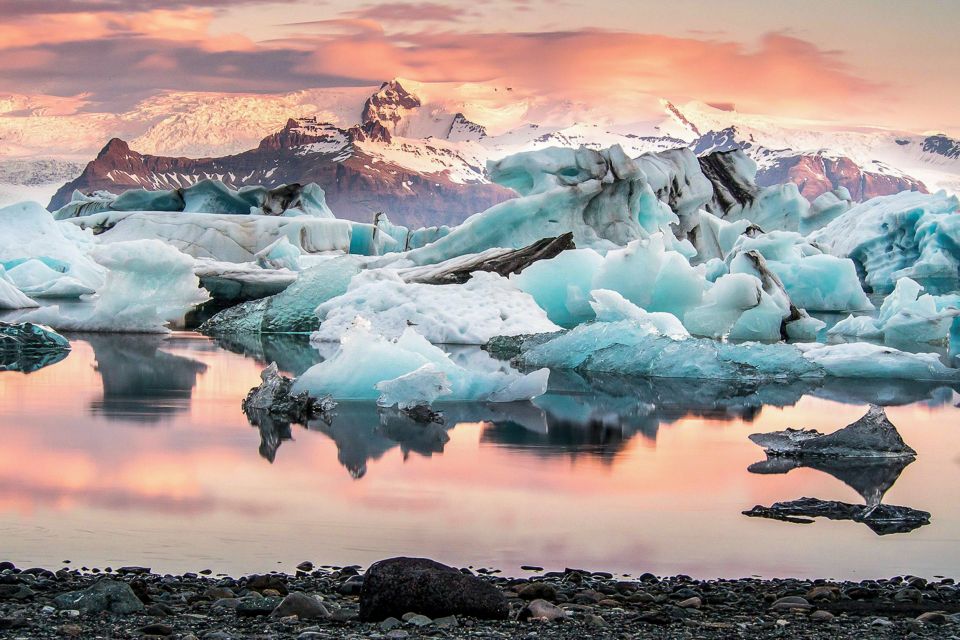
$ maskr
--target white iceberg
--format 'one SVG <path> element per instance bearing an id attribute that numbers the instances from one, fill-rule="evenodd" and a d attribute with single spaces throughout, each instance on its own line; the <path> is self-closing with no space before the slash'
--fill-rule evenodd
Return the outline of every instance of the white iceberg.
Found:
<path id="1" fill-rule="evenodd" d="M 167 324 L 181 321 L 187 312 L 208 299 L 206 291 L 200 288 L 198 279 L 194 273 L 194 260 L 188 256 L 158 240 L 140 240 L 99 246 L 93 250 L 92 257 L 107 270 L 106 282 L 89 303 L 68 308 L 55 306 L 46 307 L 27 313 L 21 320 L 48 325 L 59 330 L 72 331 L 161 333 L 169 331 Z"/>
<path id="2" fill-rule="evenodd" d="M 923 293 L 924 288 L 918 283 L 909 278 L 901 278 L 893 291 L 885 299 L 876 318 L 868 316 L 849 316 L 835 325 L 828 331 L 828 335 L 880 339 L 892 344 L 925 343 L 944 343 L 948 342 L 951 325 L 960 314 L 960 295 L 954 294 L 935 296 Z"/>
<path id="3" fill-rule="evenodd" d="M 0 266 L 0 310 L 14 310 L 40 306 L 35 301 L 31 299 L 26 295 L 10 280 L 2 266 Z"/>
<path id="4" fill-rule="evenodd" d="M 408 327 L 393 341 L 372 329 L 369 322 L 359 317 L 356 323 L 342 336 L 339 349 L 329 358 L 307 370 L 295 380 L 292 393 L 306 392 L 315 397 L 329 395 L 338 400 L 377 400 L 383 406 L 397 405 L 403 408 L 436 402 L 459 401 L 507 402 L 529 400 L 546 392 L 549 372 L 546 368 L 525 375 L 514 371 L 504 371 L 492 359 L 484 369 L 475 365 L 469 369 L 456 365 L 448 354 L 428 341 L 412 327 Z"/>
<path id="5" fill-rule="evenodd" d="M 4 267 L 10 280 L 22 291 L 31 297 L 74 298 L 96 291 L 104 282 L 105 270 L 88 256 L 88 252 L 94 245 L 92 235 L 68 224 L 55 221 L 49 212 L 34 202 L 24 202 L 0 209 L 0 266 Z"/>
<path id="6" fill-rule="evenodd" d="M 316 310 L 321 325 L 311 338 L 316 342 L 335 342 L 340 340 L 357 316 L 361 316 L 371 323 L 374 331 L 389 338 L 397 338 L 410 326 L 415 327 L 420 334 L 434 344 L 483 344 L 495 336 L 551 332 L 559 329 L 529 295 L 518 289 L 507 279 L 495 273 L 477 272 L 464 284 L 435 285 L 406 282 L 394 269 L 377 269 L 362 272 L 351 280 L 346 292 L 319 305 Z"/>

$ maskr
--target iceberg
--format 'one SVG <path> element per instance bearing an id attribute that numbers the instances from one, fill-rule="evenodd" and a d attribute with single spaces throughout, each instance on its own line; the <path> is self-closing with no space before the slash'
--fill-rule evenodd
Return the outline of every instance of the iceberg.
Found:
<path id="1" fill-rule="evenodd" d="M 71 348 L 67 339 L 49 328 L 27 322 L 15 324 L 0 322 L 0 371 L 16 371 L 29 373 L 63 360 L 68 354 Z"/>
<path id="2" fill-rule="evenodd" d="M 841 186 L 833 190 L 825 192 L 812 201 L 810 209 L 801 219 L 799 231 L 806 236 L 828 224 L 851 208 L 853 199 L 849 191 L 846 187 Z"/>
<path id="3" fill-rule="evenodd" d="M 932 293 L 944 293 L 960 289 L 960 212 L 960 199 L 941 191 L 934 194 L 907 192 L 875 198 L 854 206 L 824 227 L 811 234 L 808 240 L 830 254 L 853 259 L 861 273 L 864 284 L 870 292 L 889 294 L 901 278 L 910 277 Z"/>
<path id="4" fill-rule="evenodd" d="M 4 268 L 0 265 L 0 310 L 14 310 L 40 306 L 36 302 L 23 293 L 12 281 L 6 274 Z"/>
<path id="5" fill-rule="evenodd" d="M 410 326 L 415 327 L 420 335 L 435 344 L 483 344 L 496 335 L 513 335 L 554 331 L 559 329 L 529 295 L 512 285 L 508 279 L 495 273 L 477 272 L 464 284 L 435 285 L 405 282 L 397 271 L 390 269 L 367 270 L 353 277 L 344 294 L 321 303 L 315 310 L 321 325 L 313 335 L 314 342 L 335 342 L 340 340 L 358 315 L 370 322 L 376 332 L 389 338 L 397 338 Z"/>
<path id="6" fill-rule="evenodd" d="M 107 270 L 106 283 L 99 289 L 97 297 L 87 304 L 72 308 L 46 307 L 27 313 L 22 320 L 49 325 L 56 329 L 71 331 L 161 333 L 168 332 L 167 324 L 182 321 L 186 313 L 209 298 L 205 290 L 200 288 L 198 279 L 194 273 L 194 260 L 176 249 L 158 240 L 141 240 L 100 245 L 91 252 L 91 256 Z"/>
<path id="7" fill-rule="evenodd" d="M 53 213 L 56 219 L 61 220 L 111 211 L 145 211 L 226 214 L 232 215 L 311 216 L 325 218 L 334 217 L 326 203 L 324 190 L 316 183 L 283 185 L 271 189 L 261 186 L 247 186 L 235 191 L 219 180 L 206 179 L 184 188 L 173 190 L 156 190 L 132 189 L 117 195 L 102 190 L 89 196 L 79 192 L 74 192 L 71 202 Z"/>
<path id="8" fill-rule="evenodd" d="M 300 263 L 301 251 L 298 247 L 291 243 L 287 236 L 282 236 L 254 255 L 257 265 L 264 269 L 287 269 L 291 271 L 299 271 L 301 267 Z"/>
<path id="9" fill-rule="evenodd" d="M 274 295 L 234 306 L 220 312 L 205 322 L 198 330 L 208 335 L 220 335 L 244 333 L 289 333 L 314 331 L 320 326 L 316 311 L 318 306 L 345 293 L 351 280 L 364 266 L 359 256 L 343 255 L 329 257 L 318 264 L 300 272 L 296 280 L 281 292 Z"/>
<path id="10" fill-rule="evenodd" d="M 740 235 L 727 255 L 727 263 L 731 272 L 742 272 L 733 265 L 741 260 L 740 255 L 752 251 L 762 255 L 769 270 L 776 275 L 795 306 L 808 310 L 821 311 L 855 311 L 870 310 L 874 308 L 861 286 L 855 265 L 852 260 L 822 253 L 819 249 L 811 245 L 800 234 L 793 232 L 776 231 L 764 234 Z"/>
<path id="11" fill-rule="evenodd" d="M 398 338 L 391 340 L 374 330 L 368 321 L 359 318 L 342 336 L 339 349 L 329 358 L 309 369 L 296 379 L 291 390 L 292 394 L 307 392 L 314 397 L 330 396 L 337 400 L 377 400 L 383 406 L 397 405 L 402 408 L 437 402 L 456 401 L 507 402 L 529 400 L 546 392 L 549 372 L 546 368 L 526 374 L 503 370 L 499 364 L 489 358 L 486 366 L 478 366 L 478 360 L 468 369 L 458 365 L 441 349 L 433 345 L 412 327 L 405 328 Z"/>
<path id="12" fill-rule="evenodd" d="M 722 379 L 746 381 L 808 379 L 821 379 L 827 377 L 940 381 L 960 382 L 960 370 L 945 366 L 935 353 L 908 353 L 887 347 L 863 343 L 828 345 L 818 343 L 766 344 L 755 342 L 733 343 L 704 338 L 674 338 L 662 334 L 647 323 L 638 323 L 632 319 L 614 322 L 595 322 L 581 325 L 563 334 L 519 341 L 516 361 L 520 367 L 548 367 L 656 378 Z"/>
<path id="13" fill-rule="evenodd" d="M 0 209 L 0 267 L 5 268 L 7 279 L 26 295 L 36 298 L 75 298 L 95 292 L 104 282 L 105 270 L 87 255 L 94 244 L 92 235 L 71 225 L 55 221 L 49 212 L 36 203 L 24 202 Z"/>
<path id="14" fill-rule="evenodd" d="M 757 163 L 740 149 L 712 152 L 699 157 L 700 167 L 713 186 L 713 197 L 706 207 L 709 212 L 729 222 L 746 220 L 766 231 L 784 230 L 795 231 L 799 228 L 800 221 L 807 213 L 810 205 L 793 183 L 769 186 L 763 188 L 756 186 Z"/>
<path id="15" fill-rule="evenodd" d="M 905 277 L 898 280 L 894 291 L 886 297 L 876 318 L 865 316 L 850 316 L 834 325 L 827 335 L 876 339 L 881 339 L 890 344 L 928 343 L 946 343 L 949 339 L 951 325 L 960 314 L 960 295 L 954 294 L 938 296 L 923 293 L 924 288 L 914 280 Z"/>

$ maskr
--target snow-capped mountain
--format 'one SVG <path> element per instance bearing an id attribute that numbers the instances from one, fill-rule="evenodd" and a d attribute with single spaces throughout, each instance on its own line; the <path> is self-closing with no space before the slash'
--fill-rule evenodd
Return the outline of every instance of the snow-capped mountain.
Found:
<path id="1" fill-rule="evenodd" d="M 83 165 L 72 161 L 53 159 L 10 159 L 0 161 L 0 207 L 26 200 L 32 200 L 43 203 L 49 200 L 65 181 L 70 180 L 80 173 Z"/>
<path id="2" fill-rule="evenodd" d="M 853 164 L 866 176 L 863 181 L 868 194 L 871 182 L 879 191 L 873 195 L 882 195 L 885 184 L 905 185 L 922 183 L 930 190 L 944 189 L 960 193 L 960 142 L 942 134 L 920 134 L 869 127 L 854 129 L 839 128 L 829 123 L 747 114 L 717 108 L 698 102 L 676 105 L 665 101 L 663 105 L 668 117 L 658 128 L 661 133 L 686 140 L 702 151 L 723 148 L 727 145 L 741 146 L 757 161 L 761 173 L 774 168 L 772 175 L 790 173 L 782 167 L 808 163 L 799 159 L 816 157 L 832 162 L 847 171 Z"/>
<path id="3" fill-rule="evenodd" d="M 83 130 L 71 143 L 75 149 L 91 131 L 127 130 L 129 144 L 112 141 L 82 175 L 59 191 L 51 205 L 63 204 L 73 189 L 177 188 L 207 177 L 217 177 L 232 185 L 317 181 L 327 190 L 332 209 L 343 217 L 367 221 L 376 211 L 386 211 L 396 221 L 411 224 L 455 223 L 510 194 L 488 182 L 485 163 L 518 152 L 553 146 L 603 148 L 618 144 L 631 156 L 690 145 L 699 155 L 740 146 L 758 163 L 758 184 L 768 185 L 794 181 L 808 199 L 843 185 L 857 201 L 900 191 L 960 187 L 960 143 L 944 135 L 926 136 L 878 129 L 840 130 L 828 124 L 745 114 L 697 103 L 679 105 L 663 102 L 665 118 L 660 124 L 621 126 L 560 122 L 549 106 L 512 99 L 509 89 L 464 85 L 455 88 L 395 79 L 378 87 L 310 90 L 270 97 L 184 93 L 169 93 Z M 18 99 L 0 107 L 18 115 L 0 118 L 0 133 L 28 112 L 33 124 L 20 130 L 16 139 L 25 144 L 38 122 L 61 128 L 56 111 Z M 554 124 L 527 121 L 541 115 Z M 0 137 L 0 146 L 13 138 Z"/>

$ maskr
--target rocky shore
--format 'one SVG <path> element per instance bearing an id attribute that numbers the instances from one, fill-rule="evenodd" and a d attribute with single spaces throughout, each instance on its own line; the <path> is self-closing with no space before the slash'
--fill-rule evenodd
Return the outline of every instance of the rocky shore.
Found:
<path id="1" fill-rule="evenodd" d="M 55 571 L 0 563 L 0 636 L 7 638 L 168 638 L 184 640 L 370 638 L 587 638 L 845 638 L 960 637 L 960 589 L 951 578 L 931 580 L 907 576 L 857 582 L 791 579 L 696 580 L 686 576 L 628 576 L 574 569 L 554 573 L 524 566 L 531 577 L 510 579 L 491 569 L 455 569 L 425 559 L 397 558 L 377 562 L 364 572 L 358 567 L 317 566 L 303 561 L 293 574 L 274 573 L 234 578 L 203 571 L 181 575 L 160 575 L 140 566 L 109 569 L 66 568 Z"/>

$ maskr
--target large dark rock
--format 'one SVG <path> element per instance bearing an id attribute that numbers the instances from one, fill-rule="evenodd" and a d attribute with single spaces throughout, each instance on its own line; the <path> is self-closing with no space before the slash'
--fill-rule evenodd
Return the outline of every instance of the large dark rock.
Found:
<path id="1" fill-rule="evenodd" d="M 74 609 L 88 613 L 110 612 L 116 614 L 128 614 L 141 612 L 145 607 L 128 583 L 109 579 L 104 579 L 81 591 L 70 592 L 61 594 L 54 598 L 54 604 L 61 609 Z"/>
<path id="2" fill-rule="evenodd" d="M 498 589 L 477 577 L 462 573 L 456 569 L 428 559 L 399 557 L 376 562 L 366 572 L 360 596 L 360 619 L 366 621 L 380 621 L 392 616 L 398 618 L 409 612 L 415 612 L 434 618 L 452 615 L 462 615 L 485 619 L 507 619 L 510 609 L 505 597 Z"/>

